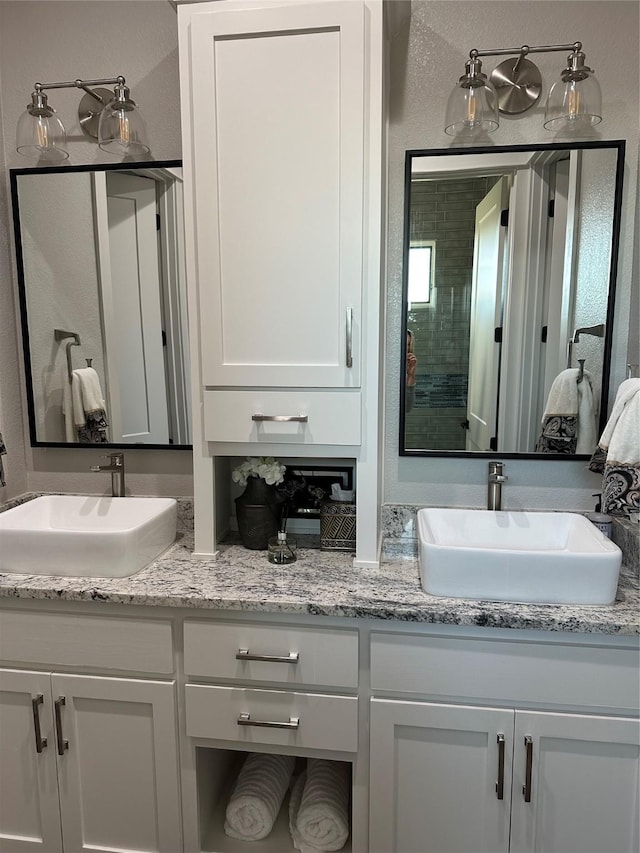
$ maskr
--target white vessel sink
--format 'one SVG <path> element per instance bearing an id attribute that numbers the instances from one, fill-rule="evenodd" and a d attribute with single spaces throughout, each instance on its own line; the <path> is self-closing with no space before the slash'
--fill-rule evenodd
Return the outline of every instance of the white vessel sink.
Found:
<path id="1" fill-rule="evenodd" d="M 584 517 L 578 514 L 559 512 L 525 512 L 424 508 L 417 513 L 421 583 L 425 591 L 434 595 L 499 601 L 564 604 L 611 604 L 615 599 L 621 562 L 621 550 Z"/>
<path id="2" fill-rule="evenodd" d="M 0 572 L 93 577 L 124 577 L 135 573 L 153 560 L 175 540 L 177 507 L 175 499 L 132 497 L 120 498 L 65 495 L 50 495 L 36 498 L 0 514 Z"/>

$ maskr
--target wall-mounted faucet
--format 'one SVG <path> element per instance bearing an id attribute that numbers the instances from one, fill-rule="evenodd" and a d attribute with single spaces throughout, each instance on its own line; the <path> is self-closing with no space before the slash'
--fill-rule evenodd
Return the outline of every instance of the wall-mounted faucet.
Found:
<path id="1" fill-rule="evenodd" d="M 504 464 L 495 460 L 488 463 L 488 486 L 487 509 L 497 511 L 502 510 L 502 486 L 509 478 L 503 474 Z"/>
<path id="2" fill-rule="evenodd" d="M 112 497 L 125 497 L 125 478 L 124 453 L 114 453 L 103 457 L 110 460 L 110 465 L 101 465 L 91 466 L 90 470 L 93 472 L 111 472 Z"/>

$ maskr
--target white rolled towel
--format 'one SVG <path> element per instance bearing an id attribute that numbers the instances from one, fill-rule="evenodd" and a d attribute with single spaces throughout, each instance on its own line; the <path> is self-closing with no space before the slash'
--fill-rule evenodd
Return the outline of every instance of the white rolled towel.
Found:
<path id="1" fill-rule="evenodd" d="M 271 831 L 289 786 L 295 765 L 295 758 L 291 756 L 249 753 L 242 766 L 226 809 L 224 830 L 229 837 L 242 840 L 259 840 L 266 837 Z"/>
<path id="2" fill-rule="evenodd" d="M 349 799 L 350 777 L 349 767 L 346 763 L 319 759 L 308 759 L 306 771 L 298 778 L 291 794 L 289 816 L 290 830 L 295 848 L 303 853 L 313 853 L 317 851 L 338 851 L 343 847 L 349 837 Z"/>

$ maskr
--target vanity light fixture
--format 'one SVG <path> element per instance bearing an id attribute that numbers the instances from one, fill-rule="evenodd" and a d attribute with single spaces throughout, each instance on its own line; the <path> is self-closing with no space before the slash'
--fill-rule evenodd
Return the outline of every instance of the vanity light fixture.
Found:
<path id="1" fill-rule="evenodd" d="M 444 131 L 451 136 L 475 137 L 482 133 L 495 131 L 499 125 L 498 113 L 516 115 L 525 112 L 539 101 L 542 90 L 542 79 L 538 67 L 527 58 L 528 54 L 571 50 L 559 79 L 550 88 L 546 102 L 544 128 L 556 132 L 583 132 L 602 121 L 602 103 L 600 87 L 592 69 L 586 65 L 581 42 L 562 44 L 486 50 L 471 49 L 464 73 L 448 99 Z M 496 67 L 488 78 L 482 71 L 481 56 L 511 56 Z"/>
<path id="2" fill-rule="evenodd" d="M 76 87 L 85 91 L 78 108 L 78 116 L 81 128 L 87 136 L 98 140 L 99 147 L 113 155 L 139 157 L 148 154 L 150 150 L 146 140 L 146 129 L 140 111 L 130 96 L 130 91 L 123 76 L 113 78 L 46 83 L 35 82 L 31 102 L 17 122 L 16 149 L 21 155 L 49 162 L 61 161 L 69 156 L 65 128 L 54 109 L 50 106 L 44 90 Z M 113 91 L 103 88 L 92 88 L 115 83 Z"/>

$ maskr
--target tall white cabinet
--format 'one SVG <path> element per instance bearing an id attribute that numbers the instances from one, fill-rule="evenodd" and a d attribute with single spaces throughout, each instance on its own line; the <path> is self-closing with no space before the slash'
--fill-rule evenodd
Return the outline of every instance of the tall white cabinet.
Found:
<path id="1" fill-rule="evenodd" d="M 237 455 L 275 455 L 286 463 L 287 457 L 346 459 L 355 461 L 357 494 L 357 561 L 364 566 L 377 563 L 380 451 L 380 362 L 383 170 L 384 148 L 383 86 L 384 54 L 382 0 L 221 1 L 178 4 L 185 195 L 193 375 L 196 554 L 214 554 L 224 518 L 228 473 L 216 478 L 218 458 Z"/>

